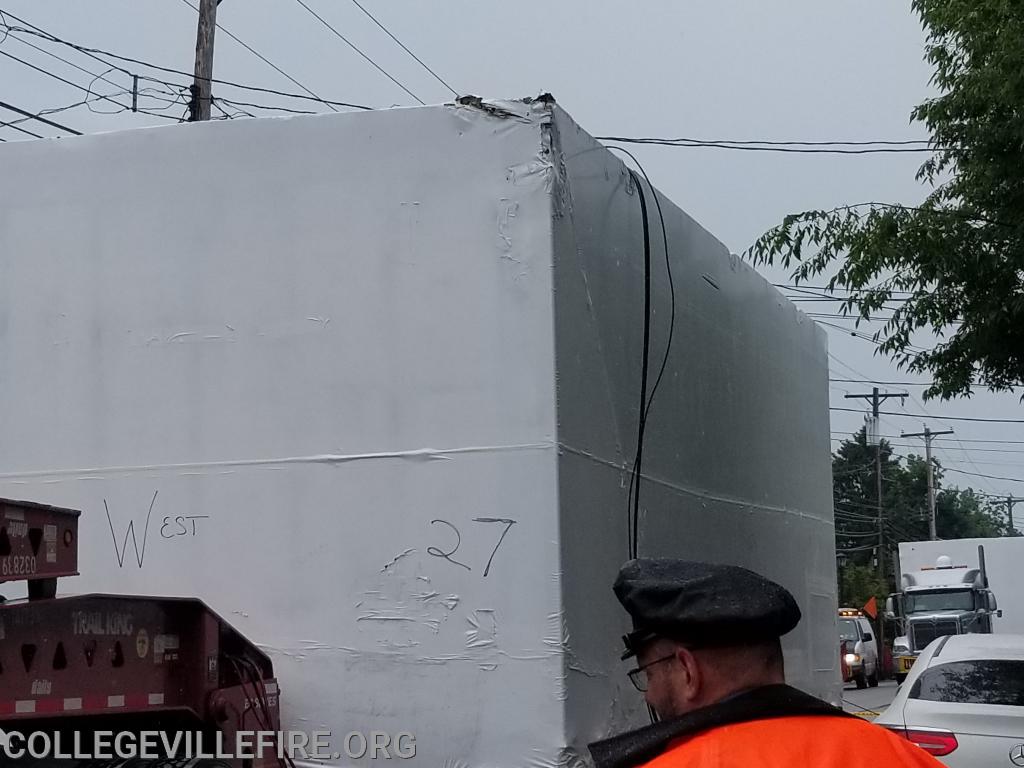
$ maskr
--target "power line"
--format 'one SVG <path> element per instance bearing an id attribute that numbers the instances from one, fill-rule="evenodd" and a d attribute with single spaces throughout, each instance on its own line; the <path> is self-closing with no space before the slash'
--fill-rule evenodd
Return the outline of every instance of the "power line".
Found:
<path id="1" fill-rule="evenodd" d="M 81 85 L 41 68 L 0 49 L 0 54 L 16 61 L 32 69 L 80 90 L 90 95 L 96 95 L 119 106 L 124 110 L 129 110 L 130 107 L 122 104 L 109 97 L 95 94 L 89 89 Z"/>
<path id="2" fill-rule="evenodd" d="M 974 448 L 969 449 L 965 447 L 956 448 L 948 445 L 942 447 L 943 452 L 958 451 L 966 453 L 977 452 L 984 452 L 1002 454 L 1024 454 L 1024 450 L 1002 449 Z M 891 440 L 886 441 L 891 447 L 908 448 L 915 448 L 919 446 L 911 443 L 902 443 Z M 964 461 L 965 459 L 948 458 L 947 461 Z M 843 440 L 843 438 L 834 437 L 833 440 Z"/>
<path id="3" fill-rule="evenodd" d="M 34 35 L 50 41 L 66 45 L 107 66 L 111 66 L 110 62 L 106 61 L 95 54 L 101 51 L 91 51 L 59 39 L 42 29 L 25 20 L 18 17 L 8 11 L 0 9 L 0 20 L 3 20 L 5 29 L 8 33 L 16 31 Z M 17 21 L 30 27 L 32 29 L 23 29 L 9 26 L 6 22 L 5 16 L 9 16 Z M 130 75 L 134 74 L 123 68 L 118 68 L 122 73 Z"/>
<path id="4" fill-rule="evenodd" d="M 246 107 L 282 112 L 290 114 L 312 115 L 319 113 L 308 110 L 299 110 L 283 107 L 258 104 L 217 97 L 215 101 L 233 106 L 242 107 Z"/>
<path id="5" fill-rule="evenodd" d="M 333 111 L 337 112 L 332 103 L 325 100 L 303 84 L 272 62 L 248 44 L 223 27 L 220 23 L 214 24 L 218 29 L 287 79 Z M 190 0 L 181 0 L 187 5 L 199 14 L 199 8 L 193 4 Z M 217 81 L 211 78 L 211 82 L 217 82 Z"/>
<path id="6" fill-rule="evenodd" d="M 933 384 L 926 382 L 892 381 L 884 381 L 869 379 L 835 378 L 830 377 L 829 382 L 854 383 L 858 383 L 875 384 L 887 386 L 916 386 L 929 387 Z"/>
<path id="7" fill-rule="evenodd" d="M 40 115 L 25 111 L 19 108 L 2 101 L 0 101 L 0 106 L 8 110 L 22 115 L 28 118 L 59 129 L 75 135 L 84 135 L 80 132 L 42 117 Z M 11 126 L 18 130 L 23 130 L 16 126 Z M 31 134 L 37 136 L 37 138 L 43 138 L 35 134 Z"/>
<path id="8" fill-rule="evenodd" d="M 386 27 L 361 4 L 356 0 L 351 1 L 405 51 L 457 98 L 460 94 L 406 46 Z"/>
<path id="9" fill-rule="evenodd" d="M 943 466 L 943 470 L 966 475 L 989 479 L 1024 483 L 1024 479 L 990 475 L 981 473 L 971 472 L 950 467 Z"/>
<path id="10" fill-rule="evenodd" d="M 76 64 L 54 53 L 32 43 L 16 35 L 12 35 L 13 39 L 44 54 L 53 58 L 96 79 L 100 79 L 118 88 L 122 88 L 121 84 L 115 82 L 109 79 L 103 74 L 98 74 Z"/>
<path id="11" fill-rule="evenodd" d="M 879 411 L 880 414 L 889 416 L 919 418 L 933 418 L 938 420 L 991 423 L 1018 424 L 1024 424 L 1024 419 L 1008 419 L 973 417 L 941 416 L 936 415 L 887 412 Z M 857 413 L 864 413 L 857 409 L 832 406 L 829 410 L 836 411 L 841 411 Z"/>
<path id="12" fill-rule="evenodd" d="M 720 139 L 668 138 L 642 138 L 637 141 L 699 142 L 723 143 L 738 145 L 796 146 L 808 146 L 812 147 L 829 146 L 896 146 L 927 145 L 931 142 L 925 139 L 913 140 L 825 140 L 818 141 L 798 140 L 742 140 Z"/>
<path id="13" fill-rule="evenodd" d="M 712 148 L 743 151 L 812 154 L 825 154 L 856 155 L 890 153 L 933 153 L 939 149 L 926 146 L 894 146 L 890 143 L 871 146 L 857 146 L 850 142 L 836 142 L 805 146 L 797 142 L 775 143 L 764 141 L 738 142 L 726 140 L 705 140 L 688 138 L 670 139 L 621 137 L 611 136 L 598 136 L 596 140 L 624 143 L 694 148 Z"/>
<path id="14" fill-rule="evenodd" d="M 166 67 L 142 60 L 113 53 L 102 49 L 86 47 L 60 38 L 12 14 L 1 8 L 0 12 L 32 28 L 33 29 L 16 29 L 65 46 L 85 54 L 109 66 L 114 66 L 96 55 L 102 55 L 124 62 L 141 66 L 157 71 L 182 76 L 190 80 L 194 77 L 193 73 Z M 209 78 L 210 82 L 250 91 L 275 95 L 287 98 L 314 101 L 330 105 L 370 111 L 373 107 L 334 100 L 323 99 L 318 96 L 292 93 L 256 86 L 247 85 L 217 78 Z M 171 84 L 152 78 L 139 76 L 143 79 L 167 85 Z M 134 73 L 126 69 L 115 66 L 116 69 L 130 75 Z"/>
<path id="15" fill-rule="evenodd" d="M 42 139 L 46 137 L 28 130 L 21 127 L 14 122 L 0 122 L 0 127 L 8 127 L 14 130 L 38 139 Z"/>
<path id="16" fill-rule="evenodd" d="M 961 438 L 957 442 L 962 443 L 1000 444 L 1017 445 L 1024 445 L 1024 440 L 1002 440 L 980 439 Z M 832 430 L 829 434 L 842 435 L 848 435 L 847 440 L 855 434 L 859 434 L 860 429 L 855 433 L 850 433 L 840 430 Z M 900 439 L 901 436 L 883 435 L 878 436 L 887 439 Z M 929 417 L 927 418 L 942 418 L 940 417 Z"/>
<path id="17" fill-rule="evenodd" d="M 911 296 L 915 292 L 898 290 L 873 286 L 868 286 L 856 289 L 852 289 L 839 286 L 834 287 L 800 284 L 790 284 L 772 283 L 773 287 L 794 290 L 811 290 L 825 293 L 826 294 L 841 291 L 851 293 L 855 290 L 862 292 L 866 292 L 874 290 L 882 291 L 894 295 L 904 295 Z"/>
<path id="18" fill-rule="evenodd" d="M 425 103 L 405 86 L 356 46 L 302 0 L 295 1 L 304 8 L 353 50 L 421 105 L 425 105 Z"/>

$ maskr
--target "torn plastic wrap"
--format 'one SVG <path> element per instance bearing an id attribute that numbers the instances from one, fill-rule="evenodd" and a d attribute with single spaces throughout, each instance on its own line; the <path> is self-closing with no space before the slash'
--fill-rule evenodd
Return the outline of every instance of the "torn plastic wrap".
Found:
<path id="1" fill-rule="evenodd" d="M 622 164 L 547 100 L 452 105 L 359 114 L 212 123 L 0 146 L 0 416 L 0 495 L 81 508 L 80 572 L 63 590 L 199 596 L 271 655 L 281 687 L 283 727 L 304 730 L 411 732 L 416 735 L 416 766 L 581 766 L 587 743 L 646 720 L 617 656 L 626 621 L 609 588 L 627 554 L 626 489 L 636 438 L 642 328 L 642 236 L 636 192 Z M 794 590 L 806 617 L 785 647 L 791 682 L 823 695 L 837 684 L 826 369 L 823 334 L 694 222 L 663 198 L 678 302 L 675 342 L 647 427 L 640 553 L 721 559 L 759 569 Z M 669 312 L 665 260 L 655 244 L 652 360 L 661 361 Z"/>

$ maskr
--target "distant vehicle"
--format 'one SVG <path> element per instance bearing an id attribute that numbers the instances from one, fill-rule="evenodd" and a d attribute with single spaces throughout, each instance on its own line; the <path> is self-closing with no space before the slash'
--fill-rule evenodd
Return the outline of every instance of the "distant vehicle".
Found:
<path id="1" fill-rule="evenodd" d="M 893 652 L 896 679 L 899 683 L 905 679 L 919 653 L 937 637 L 966 633 L 991 634 L 993 630 L 993 619 L 999 615 L 995 594 L 990 590 L 986 564 L 986 548 L 980 545 L 976 547 L 976 563 L 968 564 L 968 558 L 959 553 L 956 561 L 944 550 L 953 542 L 937 541 L 924 543 L 914 543 L 918 557 L 931 555 L 927 565 L 920 564 L 914 569 L 905 553 L 905 544 L 900 545 L 902 591 L 889 597 L 886 603 L 886 618 L 901 619 L 901 634 L 894 639 Z"/>
<path id="2" fill-rule="evenodd" d="M 877 641 L 870 623 L 861 610 L 842 607 L 839 611 L 838 626 L 840 642 L 841 665 L 844 683 L 853 681 L 859 689 L 877 686 L 879 681 L 879 657 Z"/>
<path id="3" fill-rule="evenodd" d="M 875 722 L 910 740 L 950 766 L 968 768 L 1024 766 L 1024 635 L 986 635 L 969 634 L 938 637 L 922 652 L 888 709 Z"/>

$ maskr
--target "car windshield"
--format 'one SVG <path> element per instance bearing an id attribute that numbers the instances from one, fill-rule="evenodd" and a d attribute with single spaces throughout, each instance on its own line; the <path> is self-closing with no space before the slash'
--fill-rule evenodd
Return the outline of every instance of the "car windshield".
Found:
<path id="1" fill-rule="evenodd" d="M 840 640 L 847 641 L 857 641 L 859 638 L 859 634 L 855 620 L 845 619 L 839 619 L 838 624 L 839 634 Z"/>
<path id="2" fill-rule="evenodd" d="M 906 613 L 914 613 L 948 611 L 974 611 L 973 596 L 970 590 L 956 591 L 917 592 L 905 594 L 905 607 Z"/>
<path id="3" fill-rule="evenodd" d="M 975 660 L 943 664 L 926 670 L 914 684 L 909 695 L 911 699 L 919 699 L 928 701 L 1019 706 L 1024 706 L 1024 660 Z"/>

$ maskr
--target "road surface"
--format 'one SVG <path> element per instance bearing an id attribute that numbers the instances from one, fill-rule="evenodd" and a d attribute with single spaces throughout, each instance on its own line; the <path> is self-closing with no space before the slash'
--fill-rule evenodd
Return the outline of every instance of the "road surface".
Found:
<path id="1" fill-rule="evenodd" d="M 844 686 L 843 692 L 844 708 L 847 712 L 852 712 L 872 720 L 877 714 L 881 714 L 894 698 L 898 685 L 893 681 L 888 681 L 881 681 L 877 688 L 868 688 L 861 690 L 856 689 L 853 685 Z"/>

